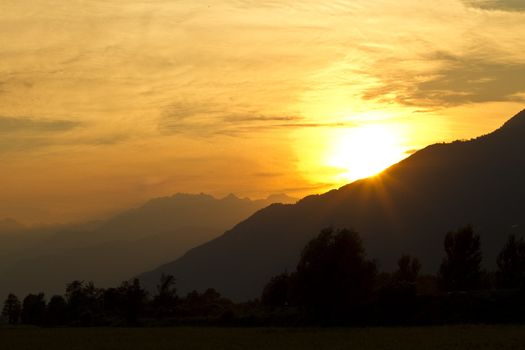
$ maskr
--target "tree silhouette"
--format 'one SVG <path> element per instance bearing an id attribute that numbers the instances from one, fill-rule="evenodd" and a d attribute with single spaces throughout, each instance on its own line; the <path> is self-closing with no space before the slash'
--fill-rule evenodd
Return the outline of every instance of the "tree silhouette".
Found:
<path id="1" fill-rule="evenodd" d="M 398 269 L 391 275 L 387 284 L 380 289 L 380 300 L 381 310 L 383 314 L 383 320 L 392 323 L 397 323 L 407 321 L 412 317 L 417 306 L 417 281 L 421 265 L 418 259 L 414 258 L 409 255 L 403 255 L 398 261 Z"/>
<path id="2" fill-rule="evenodd" d="M 162 274 L 160 280 L 160 282 L 157 286 L 157 294 L 153 298 L 152 305 L 156 308 L 158 317 L 163 317 L 167 315 L 173 315 L 175 311 L 178 301 L 177 291 L 175 287 L 176 280 L 175 280 L 174 276 Z"/>
<path id="3" fill-rule="evenodd" d="M 373 290 L 377 273 L 375 262 L 368 260 L 360 237 L 356 232 L 345 229 L 337 231 L 331 228 L 324 230 L 315 238 L 308 243 L 302 252 L 297 268 L 293 290 L 294 298 L 298 304 L 329 316 L 345 309 L 360 305 L 369 298 Z"/>
<path id="4" fill-rule="evenodd" d="M 117 290 L 118 294 L 118 308 L 120 313 L 129 324 L 133 324 L 137 323 L 139 317 L 145 306 L 147 295 L 146 290 L 141 287 L 140 282 L 137 278 L 130 281 L 124 281 Z"/>
<path id="5" fill-rule="evenodd" d="M 106 315 L 117 315 L 120 311 L 120 297 L 119 292 L 117 288 L 108 288 L 103 290 L 101 295 L 102 305 L 103 310 Z"/>
<path id="6" fill-rule="evenodd" d="M 24 324 L 41 325 L 43 324 L 45 319 L 46 313 L 46 304 L 43 292 L 38 294 L 30 294 L 25 297 L 23 301 L 23 305 L 21 317 Z"/>
<path id="7" fill-rule="evenodd" d="M 186 297 L 181 299 L 178 310 L 180 310 L 181 315 L 185 317 L 214 317 L 223 316 L 231 310 L 232 302 L 229 300 L 224 298 L 214 288 L 210 288 L 201 294 L 194 290 L 193 292 L 188 293 Z"/>
<path id="8" fill-rule="evenodd" d="M 20 302 L 17 296 L 13 294 L 9 294 L 4 303 L 4 306 L 2 311 L 2 315 L 8 320 L 9 324 L 13 325 L 18 323 L 21 315 L 22 307 Z"/>
<path id="9" fill-rule="evenodd" d="M 480 237 L 474 233 L 473 227 L 469 225 L 454 232 L 448 232 L 444 241 L 444 245 L 446 256 L 443 260 L 439 270 L 438 277 L 440 282 L 441 288 L 447 291 L 460 291 L 477 289 L 480 285 L 482 276 L 481 267 L 482 256 L 480 248 Z"/>
<path id="10" fill-rule="evenodd" d="M 46 320 L 47 324 L 52 325 L 62 325 L 67 322 L 68 310 L 68 306 L 64 297 L 58 295 L 54 295 L 50 300 L 47 306 L 47 315 Z"/>
<path id="11" fill-rule="evenodd" d="M 73 323 L 84 325 L 89 325 L 93 324 L 97 314 L 101 312 L 100 298 L 101 294 L 101 290 L 97 289 L 92 282 L 84 283 L 86 282 L 77 280 L 70 283 L 66 286 L 66 292 L 65 297 L 68 307 L 68 316 Z"/>
<path id="12" fill-rule="evenodd" d="M 261 298 L 262 305 L 277 307 L 281 307 L 285 306 L 289 304 L 290 282 L 290 277 L 288 273 L 283 273 L 272 278 L 264 288 Z"/>
<path id="13" fill-rule="evenodd" d="M 510 235 L 504 247 L 497 257 L 497 263 L 498 269 L 496 273 L 498 286 L 502 288 L 517 288 L 525 286 L 525 242 L 523 237 L 517 239 L 515 235 Z"/>
<path id="14" fill-rule="evenodd" d="M 415 284 L 421 269 L 421 264 L 417 258 L 414 258 L 409 255 L 403 255 L 398 261 L 398 268 L 394 275 L 394 279 L 400 282 L 413 283 Z"/>
<path id="15" fill-rule="evenodd" d="M 415 300 L 414 299 L 417 293 L 417 281 L 421 265 L 418 259 L 410 256 L 411 255 L 403 255 L 398 261 L 398 269 L 393 274 L 389 286 L 387 287 L 388 291 L 391 295 L 396 303 L 407 305 Z"/>
<path id="16" fill-rule="evenodd" d="M 216 303 L 220 301 L 221 299 L 222 298 L 220 293 L 218 292 L 213 288 L 209 288 L 202 294 L 201 299 L 202 299 L 204 303 L 209 304 Z"/>

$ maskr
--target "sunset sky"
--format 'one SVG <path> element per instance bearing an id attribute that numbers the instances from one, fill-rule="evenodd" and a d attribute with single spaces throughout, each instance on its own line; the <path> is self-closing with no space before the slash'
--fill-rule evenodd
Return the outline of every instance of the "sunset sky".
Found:
<path id="1" fill-rule="evenodd" d="M 171 0 L 0 0 L 0 217 L 11 217 L 25 223 L 77 221 L 105 216 L 154 197 L 181 192 L 206 192 L 220 197 L 231 192 L 254 199 L 274 193 L 286 193 L 296 197 L 323 192 L 376 172 L 431 143 L 469 138 L 490 132 L 525 107 L 525 0 L 348 0 L 344 1 L 238 0 L 207 1 Z"/>

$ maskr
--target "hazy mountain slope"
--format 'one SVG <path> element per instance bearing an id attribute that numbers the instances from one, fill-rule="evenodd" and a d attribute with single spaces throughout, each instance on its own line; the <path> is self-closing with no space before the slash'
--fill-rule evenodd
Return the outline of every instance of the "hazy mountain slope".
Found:
<path id="1" fill-rule="evenodd" d="M 22 230 L 26 227 L 25 226 L 18 222 L 10 218 L 3 218 L 5 219 L 0 219 L 0 234 L 8 232 L 10 232 Z"/>
<path id="2" fill-rule="evenodd" d="M 525 110 L 494 133 L 469 141 L 429 146 L 389 169 L 379 176 L 359 181 L 322 195 L 308 197 L 293 205 L 273 205 L 258 212 L 217 239 L 191 250 L 181 258 L 141 276 L 148 286 L 153 286 L 161 273 L 175 274 L 181 291 L 214 287 L 229 297 L 239 300 L 257 297 L 266 281 L 272 276 L 285 270 L 293 270 L 301 249 L 308 240 L 326 226 L 354 228 L 361 233 L 370 255 L 377 259 L 382 269 L 392 269 L 398 257 L 404 253 L 414 254 L 422 260 L 424 270 L 435 272 L 443 255 L 442 240 L 447 231 L 469 223 L 473 224 L 481 235 L 486 264 L 493 267 L 496 254 L 501 248 L 509 233 L 525 227 Z"/>
<path id="3" fill-rule="evenodd" d="M 97 286 L 103 287 L 114 286 L 120 282 L 127 279 L 138 271 L 152 268 L 175 255 L 181 255 L 188 249 L 217 236 L 219 231 L 214 228 L 208 228 L 188 227 L 183 229 L 147 237 L 137 240 L 108 241 L 94 245 L 76 247 L 63 252 L 27 258 L 12 264 L 1 276 L 2 284 L 12 292 L 23 295 L 31 291 L 44 291 L 48 294 L 62 294 L 66 283 L 77 279 L 89 281 L 94 281 Z"/>
<path id="4" fill-rule="evenodd" d="M 178 194 L 173 196 L 151 200 L 141 207 L 127 211 L 106 221 L 68 227 L 64 228 L 53 234 L 40 235 L 22 231 L 17 235 L 11 235 L 5 246 L 0 251 L 0 294 L 12 291 L 22 294 L 39 291 L 50 293 L 62 292 L 66 283 L 74 279 L 92 280 L 102 287 L 114 285 L 138 272 L 153 268 L 161 263 L 180 255 L 191 248 L 216 237 L 222 232 L 266 205 L 273 199 L 252 201 L 248 199 L 240 199 L 232 195 L 219 199 L 204 194 L 198 195 Z"/>
<path id="5" fill-rule="evenodd" d="M 224 231 L 250 215 L 261 208 L 273 203 L 270 199 L 257 200 L 243 199 L 238 198 L 233 195 L 218 199 L 206 194 L 178 194 L 172 196 L 153 199 L 141 206 L 124 212 L 106 220 L 98 223 L 96 228 L 86 230 L 82 225 L 74 229 L 67 228 L 46 240 L 45 245 L 55 252 L 76 246 L 123 239 L 127 240 L 140 238 L 164 232 L 174 231 L 186 227 L 201 227 L 214 228 Z M 282 197 L 290 201 L 294 200 L 289 197 Z"/>

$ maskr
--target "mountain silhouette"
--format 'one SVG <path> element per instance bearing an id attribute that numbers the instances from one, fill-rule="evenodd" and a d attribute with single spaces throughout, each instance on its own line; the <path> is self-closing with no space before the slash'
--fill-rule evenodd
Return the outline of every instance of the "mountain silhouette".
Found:
<path id="1" fill-rule="evenodd" d="M 525 113 L 524 110 L 495 132 L 472 140 L 432 145 L 421 150 L 375 177 L 360 180 L 328 193 L 306 197 L 293 205 L 275 204 L 259 211 L 219 237 L 189 251 L 183 256 L 150 272 L 144 273 L 140 277 L 149 288 L 153 287 L 162 273 L 175 275 L 180 291 L 201 290 L 211 287 L 236 300 L 245 300 L 259 296 L 265 283 L 275 274 L 294 270 L 301 250 L 308 241 L 327 226 L 353 228 L 361 234 L 369 255 L 377 260 L 380 269 L 388 271 L 395 268 L 397 259 L 403 254 L 417 256 L 422 262 L 424 271 L 435 273 L 444 255 L 443 238 L 448 231 L 471 223 L 481 238 L 485 265 L 492 268 L 495 264 L 495 258 L 510 233 L 518 233 L 525 228 Z"/>
<path id="2" fill-rule="evenodd" d="M 231 195 L 221 199 L 217 199 L 209 195 L 177 194 L 173 196 L 154 199 L 137 208 L 126 211 L 107 220 L 72 226 L 66 226 L 53 232 L 38 230 L 21 231 L 16 235 L 12 234 L 0 241 L 3 245 L 0 249 L 0 295 L 11 292 L 23 295 L 31 292 L 62 293 L 66 283 L 76 280 L 94 281 L 97 286 L 103 287 L 114 286 L 137 272 L 153 268 L 161 263 L 180 255 L 191 248 L 216 237 L 238 222 L 271 203 L 272 199 L 255 200 L 241 199 Z M 280 197 L 281 200 L 294 201 L 289 197 Z"/>
<path id="3" fill-rule="evenodd" d="M 9 218 L 3 218 L 5 219 L 0 219 L 0 234 L 5 233 L 9 233 L 19 231 L 25 229 L 26 227 L 22 224 L 13 219 Z"/>

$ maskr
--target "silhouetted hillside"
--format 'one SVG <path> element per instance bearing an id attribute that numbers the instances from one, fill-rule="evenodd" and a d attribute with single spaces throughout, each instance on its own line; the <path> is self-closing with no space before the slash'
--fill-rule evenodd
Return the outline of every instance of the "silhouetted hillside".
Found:
<path id="1" fill-rule="evenodd" d="M 180 255 L 191 248 L 216 237 L 222 232 L 255 212 L 271 203 L 271 200 L 258 200 L 240 199 L 232 195 L 219 199 L 206 195 L 177 194 L 170 197 L 154 199 L 138 208 L 127 211 L 106 221 L 64 227 L 51 233 L 40 230 L 22 231 L 0 239 L 3 245 L 0 249 L 0 294 L 11 292 L 22 294 L 40 291 L 55 293 L 63 290 L 65 284 L 73 280 L 91 280 L 102 287 L 113 285 L 141 271 L 153 268 L 161 263 Z"/>
<path id="2" fill-rule="evenodd" d="M 525 226 L 525 111 L 522 111 L 494 133 L 469 141 L 431 145 L 374 177 L 358 181 L 321 195 L 307 197 L 293 205 L 276 204 L 263 209 L 214 240 L 191 250 L 182 257 L 140 277 L 151 288 L 158 280 L 161 273 L 169 273 L 177 278 L 178 287 L 183 293 L 193 289 L 202 290 L 211 287 L 236 300 L 243 300 L 259 296 L 265 282 L 273 276 L 286 270 L 291 271 L 295 268 L 301 248 L 321 229 L 328 226 L 352 228 L 360 232 L 370 257 L 377 258 L 381 270 L 393 269 L 400 254 L 410 254 L 419 258 L 425 271 L 436 272 L 443 255 L 442 244 L 445 232 L 470 222 L 481 236 L 484 261 L 494 266 L 497 252 L 501 249 L 509 233 L 522 230 Z"/>

